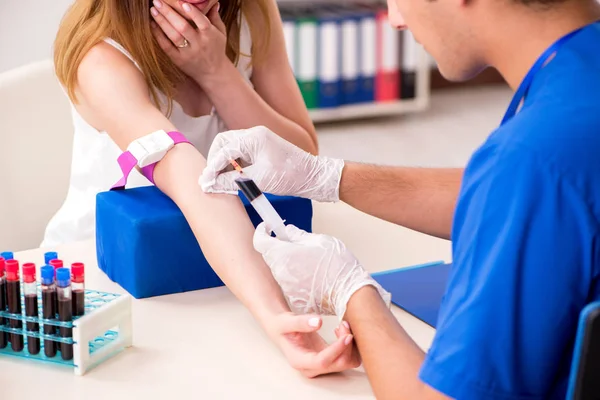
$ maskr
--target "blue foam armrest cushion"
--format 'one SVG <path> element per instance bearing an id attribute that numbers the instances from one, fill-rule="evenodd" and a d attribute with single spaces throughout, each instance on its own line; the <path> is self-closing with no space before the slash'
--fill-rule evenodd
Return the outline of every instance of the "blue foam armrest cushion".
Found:
<path id="1" fill-rule="evenodd" d="M 223 284 L 204 257 L 196 239 L 182 213 L 173 201 L 154 186 L 149 186 L 118 191 L 99 192 L 96 199 L 96 243 L 98 264 L 111 280 L 119 284 L 135 298 L 144 298 L 221 286 Z M 285 221 L 309 232 L 312 232 L 312 205 L 310 200 L 290 197 L 267 196 L 274 207 Z M 241 195 L 241 199 L 252 222 L 256 226 L 262 221 L 245 197 Z"/>

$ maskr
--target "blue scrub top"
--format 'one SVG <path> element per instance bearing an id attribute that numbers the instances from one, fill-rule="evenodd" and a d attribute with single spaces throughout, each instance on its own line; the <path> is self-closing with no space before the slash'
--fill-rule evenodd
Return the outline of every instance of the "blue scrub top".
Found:
<path id="1" fill-rule="evenodd" d="M 587 303 L 600 298 L 600 106 L 600 22 L 584 28 L 561 47 L 557 54 L 535 77 L 521 111 L 494 132 L 472 157 L 465 171 L 452 228 L 453 264 L 446 293 L 441 306 L 435 339 L 420 372 L 423 381 L 448 396 L 459 399 L 515 400 L 564 399 L 565 395 L 579 313 Z"/>

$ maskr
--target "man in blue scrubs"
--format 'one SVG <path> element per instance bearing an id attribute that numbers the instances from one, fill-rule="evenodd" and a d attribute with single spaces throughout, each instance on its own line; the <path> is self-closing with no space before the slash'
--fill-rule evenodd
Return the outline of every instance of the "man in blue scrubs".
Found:
<path id="1" fill-rule="evenodd" d="M 592 0 L 389 0 L 390 19 L 397 28 L 409 28 L 437 62 L 444 77 L 458 81 L 470 78 L 489 65 L 499 70 L 516 94 L 499 126 L 473 155 L 465 170 L 397 168 L 367 165 L 308 155 L 263 127 L 223 133 L 213 147 L 200 183 L 207 192 L 236 192 L 235 173 L 224 172 L 230 158 L 239 158 L 250 165 L 245 171 L 265 192 L 305 197 L 320 201 L 342 201 L 375 216 L 416 230 L 452 240 L 453 266 L 440 312 L 435 339 L 427 355 L 419 349 L 388 310 L 389 295 L 371 279 L 360 264 L 338 239 L 323 235 L 309 234 L 289 226 L 290 243 L 271 237 L 263 224 L 257 228 L 254 245 L 263 255 L 296 312 L 335 314 L 349 322 L 377 398 L 412 399 L 564 399 L 565 395 L 579 313 L 587 303 L 600 298 L 600 30 L 598 3 Z"/>

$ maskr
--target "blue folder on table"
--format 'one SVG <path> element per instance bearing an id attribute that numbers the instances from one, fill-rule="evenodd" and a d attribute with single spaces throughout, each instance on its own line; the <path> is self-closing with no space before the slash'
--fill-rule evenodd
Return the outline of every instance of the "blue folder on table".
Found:
<path id="1" fill-rule="evenodd" d="M 392 295 L 392 303 L 403 309 L 431 326 L 435 328 L 441 303 L 444 296 L 451 267 L 451 264 L 440 261 L 411 267 L 401 268 L 372 274 L 373 278 Z"/>

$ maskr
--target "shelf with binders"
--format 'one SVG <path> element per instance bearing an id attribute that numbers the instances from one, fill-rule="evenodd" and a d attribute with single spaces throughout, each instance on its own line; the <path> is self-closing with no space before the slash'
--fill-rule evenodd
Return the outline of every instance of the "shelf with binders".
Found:
<path id="1" fill-rule="evenodd" d="M 385 5 L 379 1 L 350 1 L 340 2 L 336 0 L 305 2 L 279 0 L 289 61 L 312 119 L 316 123 L 349 119 L 388 116 L 425 110 L 429 104 L 430 58 L 409 31 L 396 31 L 389 22 Z"/>

